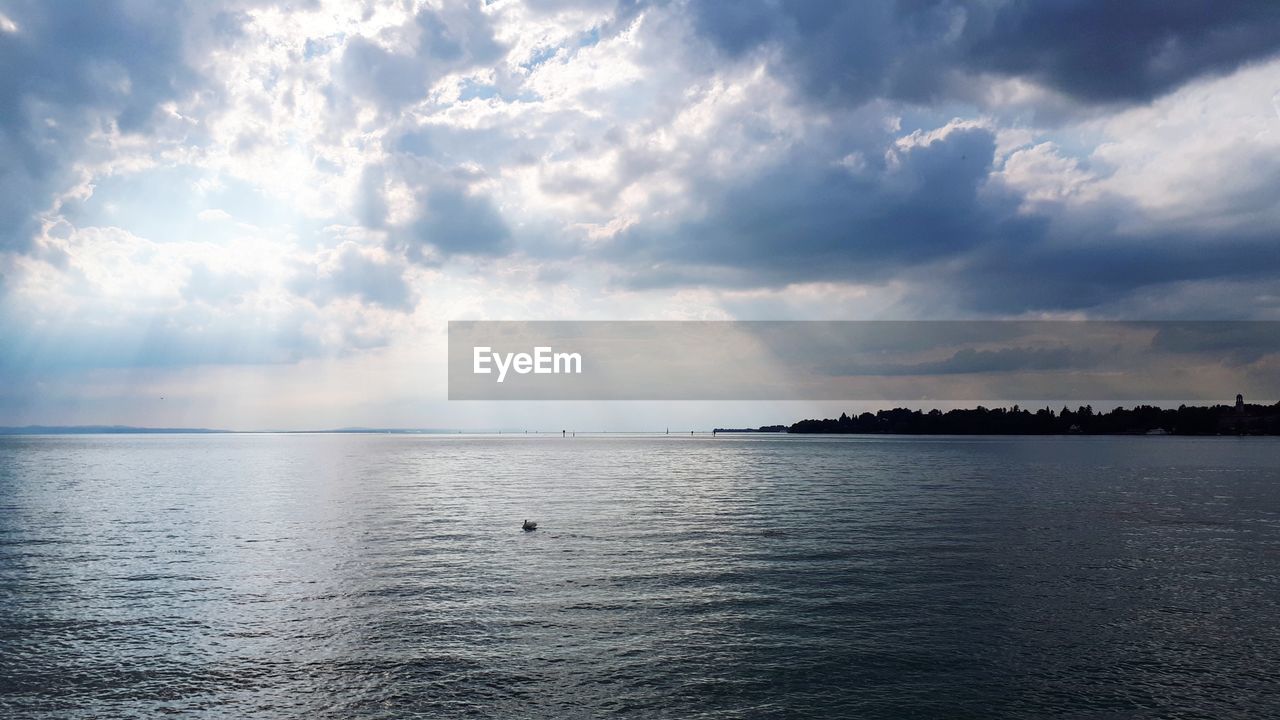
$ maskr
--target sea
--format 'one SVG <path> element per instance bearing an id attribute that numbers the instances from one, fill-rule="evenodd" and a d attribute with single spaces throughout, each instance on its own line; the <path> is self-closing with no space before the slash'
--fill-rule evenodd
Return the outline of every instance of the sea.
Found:
<path id="1" fill-rule="evenodd" d="M 1280 716 L 1280 440 L 1274 438 L 1094 437 L 694 436 L 464 436 L 319 434 L 0 437 L 0 718 L 602 718 L 1260 718 Z"/>

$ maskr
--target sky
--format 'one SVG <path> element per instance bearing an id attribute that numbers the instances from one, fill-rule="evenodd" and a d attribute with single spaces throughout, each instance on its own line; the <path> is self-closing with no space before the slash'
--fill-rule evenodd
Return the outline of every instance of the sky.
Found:
<path id="1" fill-rule="evenodd" d="M 731 3 L 559 0 L 473 2 L 182 0 L 0 1 L 0 425 L 110 423 L 237 428 L 595 426 L 618 429 L 788 422 L 829 408 L 811 403 L 486 403 L 446 401 L 446 333 L 448 320 L 667 320 L 1017 319 L 1280 320 L 1280 3 L 1243 1 L 981 0 L 743 0 Z"/>

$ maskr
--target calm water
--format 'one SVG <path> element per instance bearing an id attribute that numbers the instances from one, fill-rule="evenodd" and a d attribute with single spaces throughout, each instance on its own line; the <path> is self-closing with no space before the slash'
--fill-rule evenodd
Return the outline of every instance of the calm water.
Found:
<path id="1" fill-rule="evenodd" d="M 521 437 L 223 436 L 0 438 L 0 715 L 6 718 L 189 717 L 673 717 L 1262 717 L 1280 714 L 1280 443 L 1272 439 L 1086 438 L 1025 439 L 826 438 L 526 438 Z M 541 522 L 538 532 L 520 532 L 525 517 Z"/>

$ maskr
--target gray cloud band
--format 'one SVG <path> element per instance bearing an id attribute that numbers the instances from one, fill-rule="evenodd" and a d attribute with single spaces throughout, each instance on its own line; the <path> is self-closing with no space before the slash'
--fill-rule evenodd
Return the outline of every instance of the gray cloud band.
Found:
<path id="1" fill-rule="evenodd" d="M 1280 398 L 1280 323 L 1243 321 L 1153 322 L 963 321 L 703 322 L 633 321 L 611 322 L 505 322 L 457 321 L 449 323 L 449 396 L 451 400 L 823 400 L 929 402 L 980 400 L 1078 400 L 1226 402 L 1240 392 L 1265 403 Z"/>

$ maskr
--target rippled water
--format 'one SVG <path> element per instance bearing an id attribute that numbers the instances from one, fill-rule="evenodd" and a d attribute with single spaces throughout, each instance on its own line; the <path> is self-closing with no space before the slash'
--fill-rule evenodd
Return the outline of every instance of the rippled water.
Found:
<path id="1" fill-rule="evenodd" d="M 561 438 L 259 435 L 219 436 L 0 438 L 0 716 L 10 718 L 158 717 L 361 717 L 761 717 L 1182 717 L 1275 716 L 1280 708 L 1280 445 L 1272 439 L 1088 438 Z M 524 517 L 540 521 L 538 532 L 520 532 Z"/>

